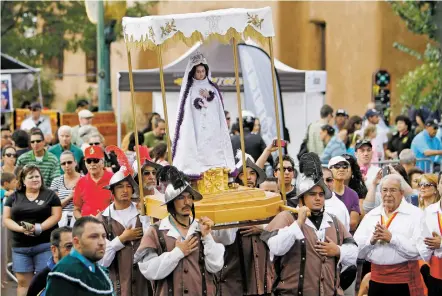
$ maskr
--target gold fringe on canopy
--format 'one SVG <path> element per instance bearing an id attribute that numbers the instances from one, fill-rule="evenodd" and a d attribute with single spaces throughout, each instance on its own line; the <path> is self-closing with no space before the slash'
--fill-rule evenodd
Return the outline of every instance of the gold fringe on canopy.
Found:
<path id="1" fill-rule="evenodd" d="M 144 50 L 157 50 L 160 46 L 163 50 L 168 48 L 169 45 L 175 42 L 181 41 L 190 47 L 199 42 L 205 42 L 209 41 L 216 40 L 224 44 L 229 44 L 233 38 L 239 41 L 245 41 L 242 39 L 247 39 L 249 38 L 259 43 L 264 46 L 268 43 L 268 38 L 264 36 L 259 32 L 250 24 L 245 29 L 243 33 L 239 32 L 234 28 L 229 28 L 226 34 L 222 35 L 215 33 L 211 34 L 204 38 L 203 34 L 198 31 L 194 31 L 190 37 L 185 37 L 181 31 L 177 31 L 174 35 L 167 39 L 161 44 L 157 45 L 145 35 L 140 41 L 134 41 L 133 36 L 125 35 L 125 39 L 128 49 L 142 48 Z"/>

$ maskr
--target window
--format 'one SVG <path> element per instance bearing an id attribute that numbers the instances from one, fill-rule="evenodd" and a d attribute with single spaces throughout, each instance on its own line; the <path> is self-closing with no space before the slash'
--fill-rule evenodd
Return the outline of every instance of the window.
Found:
<path id="1" fill-rule="evenodd" d="M 97 59 L 96 52 L 92 52 L 87 54 L 86 55 L 86 81 L 90 83 L 96 83 L 97 81 L 97 76 L 96 78 L 97 72 Z"/>
<path id="2" fill-rule="evenodd" d="M 316 59 L 318 62 L 317 66 L 319 67 L 318 70 L 326 70 L 326 24 L 324 21 L 318 20 L 313 20 L 311 21 L 315 26 L 315 31 L 314 35 L 315 43 L 317 46 L 315 51 L 315 55 Z"/>

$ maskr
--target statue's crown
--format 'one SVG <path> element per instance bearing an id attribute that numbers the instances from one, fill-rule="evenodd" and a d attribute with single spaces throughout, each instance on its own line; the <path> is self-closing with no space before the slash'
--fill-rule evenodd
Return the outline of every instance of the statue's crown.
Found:
<path id="1" fill-rule="evenodd" d="M 197 51 L 195 54 L 190 57 L 191 61 L 191 63 L 195 65 L 198 64 L 207 64 L 207 62 L 204 56 L 201 52 Z"/>

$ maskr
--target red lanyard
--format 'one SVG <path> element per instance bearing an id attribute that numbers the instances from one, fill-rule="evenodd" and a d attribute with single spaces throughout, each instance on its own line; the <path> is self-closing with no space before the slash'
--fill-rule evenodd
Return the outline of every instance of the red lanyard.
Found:
<path id="1" fill-rule="evenodd" d="M 386 222 L 387 223 L 385 223 L 383 215 L 381 213 L 381 225 L 386 225 L 387 229 L 388 229 L 393 220 L 396 216 L 398 213 L 399 212 L 395 212 Z"/>
<path id="2" fill-rule="evenodd" d="M 442 234 L 442 213 L 438 212 L 437 215 L 438 224 L 441 236 Z"/>

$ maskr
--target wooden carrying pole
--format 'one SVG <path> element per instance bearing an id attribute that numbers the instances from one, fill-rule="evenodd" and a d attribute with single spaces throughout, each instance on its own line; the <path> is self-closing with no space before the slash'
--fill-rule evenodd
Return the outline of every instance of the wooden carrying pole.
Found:
<path id="1" fill-rule="evenodd" d="M 165 119 L 166 127 L 166 138 L 167 144 L 168 158 L 168 162 L 171 166 L 172 164 L 172 154 L 171 143 L 171 139 L 169 131 L 168 115 L 166 101 L 166 97 L 164 79 L 163 65 L 162 52 L 162 45 L 158 46 L 158 59 L 160 74 L 160 81 L 162 97 L 163 109 Z"/>
<path id="2" fill-rule="evenodd" d="M 243 176 L 242 180 L 244 186 L 247 186 L 247 176 L 246 161 L 245 152 L 244 133 L 242 115 L 242 111 L 240 91 L 239 74 L 238 54 L 237 49 L 237 41 L 235 37 L 233 39 L 233 54 L 234 62 L 235 80 L 237 99 L 238 113 L 240 132 L 240 138 L 242 157 Z"/>
<path id="3" fill-rule="evenodd" d="M 146 215 L 146 208 L 144 205 L 144 195 L 142 178 L 141 167 L 139 145 L 138 136 L 135 136 L 135 143 L 136 147 L 135 152 L 136 150 L 137 171 L 139 183 L 139 196 L 141 205 L 140 208 L 140 215 Z M 134 91 L 133 76 L 131 60 L 131 55 L 129 47 L 127 47 L 128 62 L 129 76 L 130 88 L 131 96 L 132 110 L 134 125 L 134 135 L 138 135 L 137 119 L 136 112 L 134 96 Z"/>
<path id="4" fill-rule="evenodd" d="M 274 105 L 276 118 L 277 135 L 278 145 L 279 162 L 280 176 L 280 180 L 283 180 L 284 173 L 283 162 L 282 150 L 281 141 L 281 129 L 280 124 L 279 107 L 277 94 L 276 83 L 275 71 L 274 60 L 273 45 L 273 41 L 272 37 L 269 37 L 269 48 L 271 63 L 271 68 L 273 88 Z M 283 195 L 283 200 L 285 205 L 287 204 L 285 186 L 284 182 L 280 182 L 282 197 Z"/>

